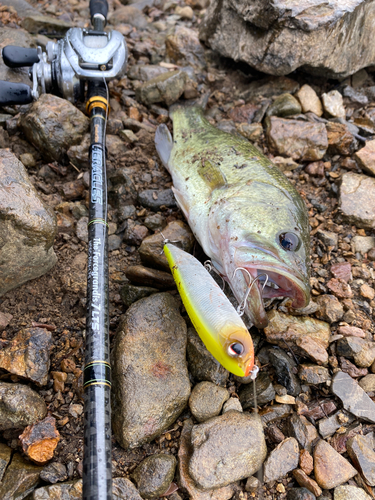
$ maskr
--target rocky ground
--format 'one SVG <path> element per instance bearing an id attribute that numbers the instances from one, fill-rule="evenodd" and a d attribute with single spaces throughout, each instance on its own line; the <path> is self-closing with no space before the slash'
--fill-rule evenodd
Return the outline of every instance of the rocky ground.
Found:
<path id="1" fill-rule="evenodd" d="M 200 43 L 197 35 L 207 7 L 205 0 L 142 2 L 124 6 L 117 0 L 110 4 L 110 25 L 124 34 L 129 48 L 128 77 L 109 84 L 111 109 L 107 131 L 109 198 L 110 331 L 113 360 L 113 450 L 114 498 L 123 499 L 151 498 L 168 495 L 174 500 L 279 499 L 367 499 L 374 497 L 375 475 L 375 348 L 373 319 L 375 311 L 375 201 L 375 73 L 363 70 L 340 82 L 298 72 L 285 77 L 271 77 L 221 57 Z M 0 117 L 0 426 L 0 499 L 73 499 L 81 496 L 83 424 L 82 375 L 85 323 L 88 182 L 88 123 L 82 103 L 76 107 L 57 97 L 46 95 L 30 106 L 3 108 Z M 254 385 L 229 374 L 208 353 L 188 321 L 161 249 L 163 234 L 203 260 L 204 256 L 175 203 L 170 178 L 157 157 L 153 140 L 157 124 L 170 123 L 167 106 L 179 99 L 195 98 L 204 93 L 210 93 L 206 114 L 211 123 L 227 131 L 246 137 L 270 157 L 302 194 L 308 208 L 311 228 L 312 300 L 306 310 L 292 311 L 287 301 L 274 301 L 269 307 L 269 326 L 263 331 L 252 330 L 260 372 L 255 388 L 259 414 L 254 413 Z M 0 44 L 44 45 L 49 37 L 59 37 L 71 26 L 88 26 L 88 3 L 77 0 L 33 3 L 13 0 L 12 6 L 0 6 Z M 25 71 L 12 71 L 0 65 L 0 78 L 27 82 Z"/>

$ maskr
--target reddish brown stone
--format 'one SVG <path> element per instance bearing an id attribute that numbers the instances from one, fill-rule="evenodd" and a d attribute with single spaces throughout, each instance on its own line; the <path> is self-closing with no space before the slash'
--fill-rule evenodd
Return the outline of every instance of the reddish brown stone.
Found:
<path id="1" fill-rule="evenodd" d="M 285 436 L 281 430 L 274 424 L 273 424 L 268 427 L 266 431 L 267 435 L 274 443 L 278 444 L 285 440 Z"/>
<path id="2" fill-rule="evenodd" d="M 364 330 L 360 328 L 356 327 L 348 326 L 340 326 L 337 331 L 337 333 L 346 337 L 351 336 L 363 338 L 367 337 L 366 336 L 366 334 Z"/>
<path id="3" fill-rule="evenodd" d="M 61 361 L 61 369 L 63 372 L 70 373 L 74 373 L 74 372 L 76 369 L 76 363 L 70 358 L 66 358 Z"/>
<path id="4" fill-rule="evenodd" d="M 336 434 L 331 438 L 330 443 L 331 445 L 338 453 L 342 454 L 346 452 L 346 444 L 348 440 L 358 434 L 362 433 L 362 425 L 358 425 L 357 427 L 346 430 L 346 432 L 342 434 Z"/>
<path id="5" fill-rule="evenodd" d="M 65 386 L 64 384 L 67 379 L 67 373 L 64 372 L 52 371 L 51 374 L 54 381 L 54 391 L 57 392 L 59 391 L 63 393 Z"/>
<path id="6" fill-rule="evenodd" d="M 320 401 L 316 401 L 308 405 L 307 409 L 302 409 L 299 414 L 315 419 L 313 420 L 318 420 L 325 417 L 337 409 L 336 402 L 328 400 L 322 400 Z"/>
<path id="7" fill-rule="evenodd" d="M 340 263 L 334 264 L 332 265 L 330 270 L 331 272 L 335 278 L 340 279 L 346 282 L 347 283 L 352 279 L 351 264 L 348 262 L 342 262 L 344 263 Z"/>
<path id="8" fill-rule="evenodd" d="M 343 280 L 342 279 L 332 278 L 327 284 L 327 288 L 329 288 L 332 292 L 335 295 L 339 298 L 351 298 L 353 294 L 351 289 L 349 285 Z"/>
<path id="9" fill-rule="evenodd" d="M 324 177 L 325 173 L 325 169 L 324 162 L 322 161 L 319 161 L 311 163 L 305 168 L 305 172 L 314 177 Z"/>
<path id="10" fill-rule="evenodd" d="M 60 435 L 55 426 L 56 422 L 55 418 L 48 416 L 43 420 L 30 426 L 26 427 L 23 433 L 19 437 L 24 452 L 31 460 L 40 465 L 47 463 L 53 456 L 54 451 L 60 439 Z"/>
<path id="11" fill-rule="evenodd" d="M 235 107 L 230 111 L 229 116 L 232 121 L 239 123 L 251 123 L 255 115 L 261 106 L 250 103 L 241 106 Z"/>
<path id="12" fill-rule="evenodd" d="M 352 155 L 355 151 L 357 146 L 357 142 L 353 135 L 350 132 L 345 124 L 330 122 L 326 123 L 328 142 L 328 153 L 333 155 L 338 154 L 348 156 Z"/>
<path id="13" fill-rule="evenodd" d="M 63 184 L 62 187 L 62 191 L 64 196 L 66 200 L 73 200 L 81 198 L 84 192 L 85 188 L 85 187 L 82 180 L 76 180 Z"/>
<path id="14" fill-rule="evenodd" d="M 296 469 L 292 472 L 294 477 L 300 486 L 306 488 L 310 491 L 317 497 L 321 495 L 322 494 L 322 490 L 321 489 L 318 485 L 316 481 L 309 477 L 308 476 L 303 470 L 299 469 Z"/>
<path id="15" fill-rule="evenodd" d="M 300 452 L 299 464 L 304 473 L 308 475 L 313 471 L 313 458 L 310 454 L 307 449 L 302 449 Z"/>
<path id="16" fill-rule="evenodd" d="M 9 324 L 13 317 L 11 314 L 5 313 L 0 312 L 0 330 L 3 330 Z"/>
<path id="17" fill-rule="evenodd" d="M 344 357 L 340 357 L 340 365 L 343 372 L 347 373 L 353 378 L 361 377 L 367 375 L 368 373 L 368 369 L 366 368 L 359 368 L 352 363 Z"/>
<path id="18" fill-rule="evenodd" d="M 320 440 L 316 446 L 314 452 L 314 473 L 316 481 L 321 488 L 326 489 L 330 489 L 335 487 L 344 483 L 356 475 L 357 473 L 356 469 L 331 446 L 325 440 Z"/>

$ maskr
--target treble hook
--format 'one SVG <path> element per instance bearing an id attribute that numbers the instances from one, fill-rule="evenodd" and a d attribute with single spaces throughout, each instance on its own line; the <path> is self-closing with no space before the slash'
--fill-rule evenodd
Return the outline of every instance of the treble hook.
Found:
<path id="1" fill-rule="evenodd" d="M 249 277 L 250 281 L 248 285 L 248 287 L 243 300 L 239 305 L 237 309 L 237 312 L 241 317 L 244 313 L 247 300 L 253 286 L 259 279 L 259 278 L 264 277 L 266 278 L 262 288 L 262 293 L 268 281 L 269 277 L 266 273 L 257 276 L 256 278 L 252 279 L 252 277 L 248 270 L 242 267 L 237 267 L 234 272 L 233 275 L 232 279 L 234 279 L 236 272 L 239 270 L 245 271 Z"/>
<path id="2" fill-rule="evenodd" d="M 207 271 L 211 273 L 212 270 L 214 272 L 221 278 L 222 282 L 222 291 L 224 291 L 225 287 L 225 281 L 224 279 L 217 269 L 213 265 L 211 260 L 208 260 L 204 262 L 204 266 Z"/>
<path id="3" fill-rule="evenodd" d="M 164 236 L 165 235 L 161 232 L 160 231 L 161 237 L 162 235 L 163 240 L 162 244 L 164 245 L 169 243 L 173 244 L 182 242 L 180 241 L 182 240 L 170 240 Z M 161 256 L 163 253 L 163 248 L 160 253 Z"/>

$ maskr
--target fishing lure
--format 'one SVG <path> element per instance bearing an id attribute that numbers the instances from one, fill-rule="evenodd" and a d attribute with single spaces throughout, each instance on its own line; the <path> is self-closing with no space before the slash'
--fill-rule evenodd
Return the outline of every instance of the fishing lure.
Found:
<path id="1" fill-rule="evenodd" d="M 222 366 L 235 375 L 242 377 L 249 376 L 254 368 L 254 351 L 252 339 L 243 321 L 221 289 L 202 264 L 194 257 L 166 240 L 163 248 L 179 292 L 187 312 L 198 334 L 209 351 Z M 255 377 L 258 370 L 253 371 Z"/>

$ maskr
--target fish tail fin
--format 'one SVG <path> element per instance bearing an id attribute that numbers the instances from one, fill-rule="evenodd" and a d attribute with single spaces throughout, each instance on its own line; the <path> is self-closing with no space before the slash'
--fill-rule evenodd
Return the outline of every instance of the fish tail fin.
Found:
<path id="1" fill-rule="evenodd" d="M 169 114 L 172 119 L 173 119 L 173 115 L 179 110 L 185 110 L 189 108 L 199 108 L 203 111 L 204 111 L 207 105 L 209 97 L 210 97 L 210 93 L 205 93 L 198 98 L 189 100 L 181 101 L 175 103 L 169 107 Z"/>
<path id="2" fill-rule="evenodd" d="M 155 143 L 156 149 L 161 160 L 166 169 L 169 171 L 168 164 L 170 156 L 173 146 L 173 139 L 170 132 L 165 124 L 158 125 L 155 135 Z"/>

